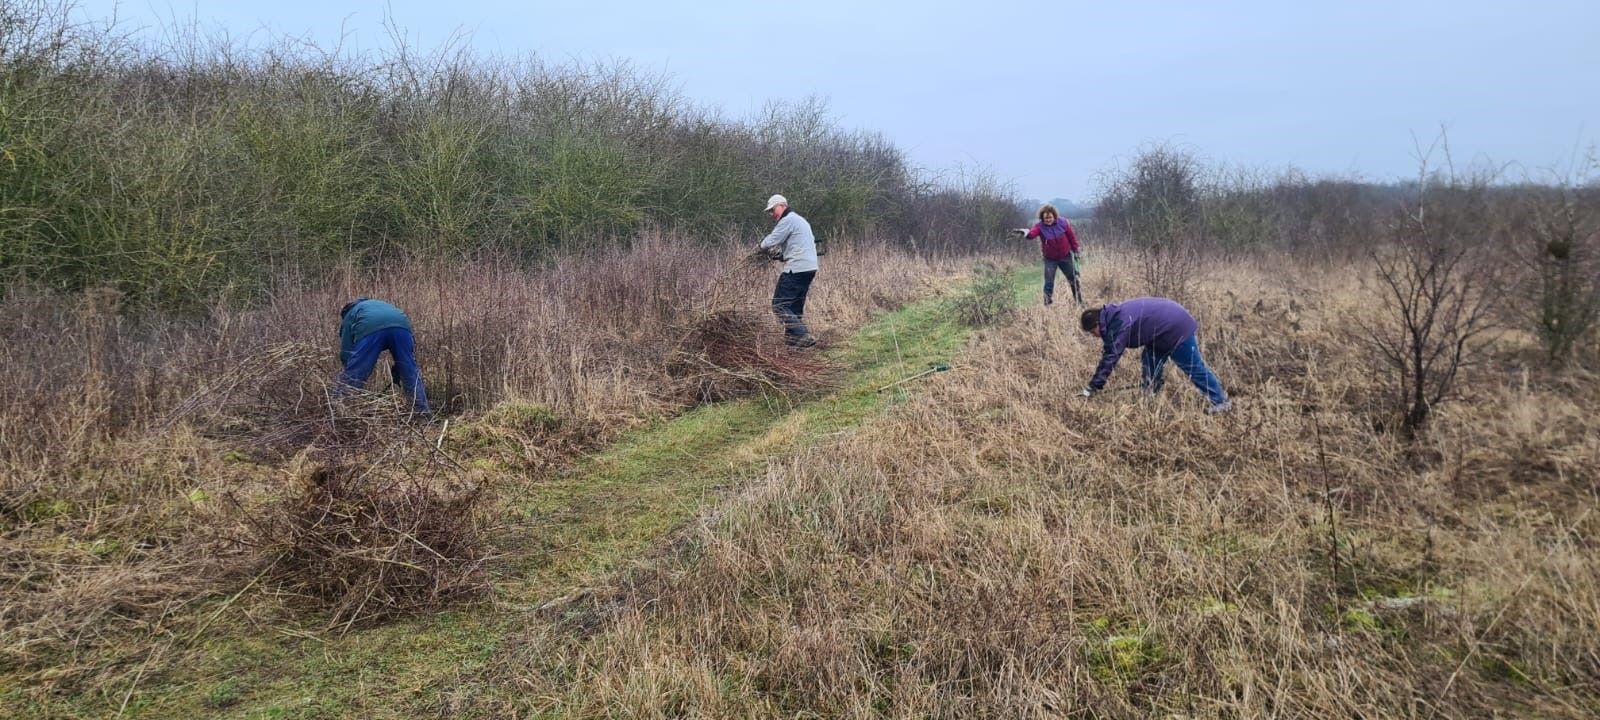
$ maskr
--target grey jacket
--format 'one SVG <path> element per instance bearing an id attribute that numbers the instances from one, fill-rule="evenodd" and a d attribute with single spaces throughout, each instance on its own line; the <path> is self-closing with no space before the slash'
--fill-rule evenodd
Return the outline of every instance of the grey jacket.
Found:
<path id="1" fill-rule="evenodd" d="M 759 244 L 763 251 L 781 247 L 785 273 L 793 273 L 819 270 L 815 238 L 809 223 L 791 208 L 786 210 L 775 226 L 772 232 Z"/>

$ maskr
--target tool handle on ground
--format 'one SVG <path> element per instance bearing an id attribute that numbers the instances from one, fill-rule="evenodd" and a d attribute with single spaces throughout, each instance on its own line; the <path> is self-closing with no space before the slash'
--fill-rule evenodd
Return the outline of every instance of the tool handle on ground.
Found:
<path id="1" fill-rule="evenodd" d="M 951 367 L 947 364 L 936 364 L 923 371 L 884 386 L 878 388 L 877 392 L 882 392 L 889 389 L 934 373 L 948 371 Z"/>

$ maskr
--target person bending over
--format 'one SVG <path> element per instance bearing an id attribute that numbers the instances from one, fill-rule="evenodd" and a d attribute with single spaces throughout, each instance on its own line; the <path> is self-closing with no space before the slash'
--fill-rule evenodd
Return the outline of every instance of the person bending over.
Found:
<path id="1" fill-rule="evenodd" d="M 1205 413 L 1214 415 L 1232 410 L 1232 405 L 1220 381 L 1201 357 L 1197 335 L 1198 323 L 1180 303 L 1164 298 L 1146 297 L 1084 310 L 1080 318 L 1081 330 L 1102 339 L 1102 356 L 1094 375 L 1080 396 L 1091 397 L 1102 390 L 1124 351 L 1129 348 L 1143 348 L 1141 359 L 1141 386 L 1146 394 L 1155 394 L 1162 389 L 1165 364 L 1170 358 L 1210 402 Z"/>
<path id="2" fill-rule="evenodd" d="M 415 357 L 411 322 L 406 314 L 394 305 L 377 299 L 361 297 L 345 305 L 341 310 L 340 335 L 340 362 L 344 366 L 338 377 L 338 383 L 346 392 L 361 388 L 373 372 L 380 355 L 387 350 L 393 362 L 392 379 L 409 396 L 414 412 L 429 417 L 430 411 L 426 391 Z"/>

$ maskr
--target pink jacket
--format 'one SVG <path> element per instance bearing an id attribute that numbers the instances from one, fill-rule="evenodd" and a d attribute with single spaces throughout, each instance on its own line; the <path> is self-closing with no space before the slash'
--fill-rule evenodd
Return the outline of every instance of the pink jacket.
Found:
<path id="1" fill-rule="evenodd" d="M 1069 259 L 1071 253 L 1080 252 L 1080 245 L 1070 224 L 1065 218 L 1059 217 L 1054 225 L 1045 225 L 1041 222 L 1037 222 L 1027 231 L 1026 238 L 1040 238 L 1044 259 L 1061 261 Z"/>

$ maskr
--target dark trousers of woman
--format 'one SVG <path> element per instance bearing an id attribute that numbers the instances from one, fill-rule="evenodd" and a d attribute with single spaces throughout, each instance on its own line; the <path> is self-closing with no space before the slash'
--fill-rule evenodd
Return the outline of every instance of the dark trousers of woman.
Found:
<path id="1" fill-rule="evenodd" d="M 1053 301 L 1053 294 L 1056 271 L 1059 268 L 1069 282 L 1074 300 L 1078 303 L 1082 303 L 1079 278 L 1076 267 L 1070 257 L 1063 260 L 1044 259 L 1043 264 L 1044 288 L 1045 303 L 1050 305 Z"/>
<path id="2" fill-rule="evenodd" d="M 779 275 L 772 301 L 772 309 L 784 327 L 787 340 L 792 343 L 810 334 L 803 320 L 803 316 L 807 294 L 817 271 L 805 272 L 786 272 Z"/>

